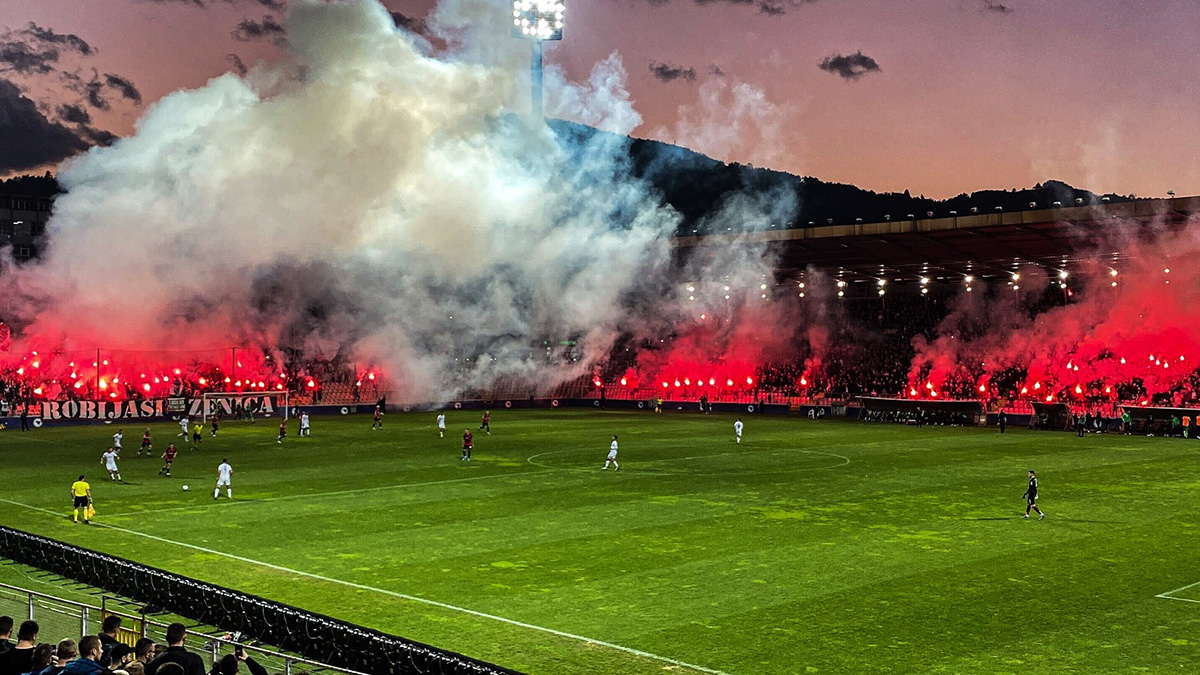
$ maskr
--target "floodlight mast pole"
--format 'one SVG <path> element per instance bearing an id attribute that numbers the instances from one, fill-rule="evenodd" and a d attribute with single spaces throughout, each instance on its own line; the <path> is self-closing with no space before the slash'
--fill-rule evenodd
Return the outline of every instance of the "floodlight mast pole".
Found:
<path id="1" fill-rule="evenodd" d="M 534 119 L 540 121 L 544 119 L 543 89 L 543 69 L 544 43 L 540 40 L 533 40 L 532 44 L 531 67 L 531 113 Z"/>

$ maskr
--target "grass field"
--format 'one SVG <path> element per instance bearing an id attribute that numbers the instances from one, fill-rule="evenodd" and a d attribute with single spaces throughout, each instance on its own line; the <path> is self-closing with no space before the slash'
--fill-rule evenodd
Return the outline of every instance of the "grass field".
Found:
<path id="1" fill-rule="evenodd" d="M 384 431 L 369 431 L 370 417 L 314 418 L 313 438 L 275 443 L 275 423 L 228 424 L 199 451 L 181 450 L 173 479 L 158 478 L 159 460 L 135 458 L 142 427 L 125 426 L 124 486 L 108 483 L 99 459 L 115 428 L 109 425 L 0 432 L 0 522 L 324 613 L 539 675 L 689 673 L 772 675 L 799 673 L 1194 673 L 1200 670 L 1200 585 L 1167 593 L 1200 581 L 1200 444 L 1181 440 L 935 428 L 747 416 L 746 440 L 734 445 L 731 416 L 663 415 L 591 411 L 501 412 L 493 414 L 493 436 L 477 435 L 474 462 L 458 461 L 462 428 L 477 426 L 477 413 L 450 413 L 448 438 L 438 439 L 431 414 L 388 415 Z M 69 523 L 68 485 L 83 471 L 93 484 L 99 528 Z M 1047 521 L 1023 520 L 1023 493 L 1029 467 L 1038 471 Z M 234 501 L 212 501 L 216 466 L 224 455 L 234 465 Z M 621 434 L 620 472 L 600 471 L 612 433 Z M 177 425 L 152 426 L 159 449 L 174 436 Z M 0 566 L 0 580 L 29 586 L 34 580 Z"/>

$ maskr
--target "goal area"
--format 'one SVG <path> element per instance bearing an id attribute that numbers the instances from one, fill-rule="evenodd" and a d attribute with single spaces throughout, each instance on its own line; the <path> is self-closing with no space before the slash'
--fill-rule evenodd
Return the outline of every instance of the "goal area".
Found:
<path id="1" fill-rule="evenodd" d="M 284 420 L 289 420 L 289 392 L 265 393 L 241 392 L 207 392 L 202 395 L 201 417 L 206 426 L 218 411 L 222 422 L 229 422 L 281 415 Z"/>

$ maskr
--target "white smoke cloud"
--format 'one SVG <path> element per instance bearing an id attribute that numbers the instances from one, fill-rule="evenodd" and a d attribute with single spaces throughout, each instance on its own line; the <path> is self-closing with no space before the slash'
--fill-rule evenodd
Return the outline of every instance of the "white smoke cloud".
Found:
<path id="1" fill-rule="evenodd" d="M 384 366 L 407 398 L 444 396 L 509 375 L 549 384 L 581 373 L 607 354 L 618 333 L 645 328 L 649 305 L 674 303 L 669 239 L 678 215 L 649 197 L 642 183 L 630 177 L 622 136 L 641 123 L 625 88 L 625 72 L 617 54 L 596 65 L 587 83 L 569 83 L 553 68 L 548 75 L 549 110 L 610 132 L 564 139 L 545 126 L 514 114 L 524 103 L 528 46 L 508 37 L 503 7 L 483 0 L 445 0 L 429 21 L 430 30 L 448 45 L 439 57 L 429 55 L 429 42 L 395 28 L 390 14 L 375 0 L 291 2 L 285 26 L 294 62 L 273 69 L 259 65 L 247 80 L 228 73 L 195 90 L 172 93 L 147 109 L 133 136 L 70 161 L 59 174 L 67 192 L 58 199 L 41 262 L 0 276 L 0 282 L 17 298 L 24 341 L 65 349 L 83 348 L 200 350 L 234 344 L 343 356 Z M 535 341 L 578 339 L 580 361 L 551 364 Z M 762 207 L 750 201 L 726 208 L 754 212 Z M 742 256 L 716 265 L 742 265 Z M 661 317 L 680 313 L 663 306 Z M 763 262 L 750 260 L 757 276 Z"/>

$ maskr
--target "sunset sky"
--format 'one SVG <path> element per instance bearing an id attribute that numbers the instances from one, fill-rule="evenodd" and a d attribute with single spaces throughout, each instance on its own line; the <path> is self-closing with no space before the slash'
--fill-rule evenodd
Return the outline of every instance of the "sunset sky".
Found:
<path id="1" fill-rule="evenodd" d="M 722 160 L 746 162 L 878 190 L 905 190 L 940 198 L 980 189 L 1025 187 L 1052 177 L 1088 189 L 1152 196 L 1200 194 L 1200 4 L 1193 0 L 761 0 L 568 0 L 567 39 L 547 49 L 547 63 L 561 65 L 572 79 L 583 79 L 592 65 L 617 51 L 629 73 L 629 89 L 644 122 L 633 134 L 683 144 Z M 282 21 L 279 0 L 0 0 L 0 162 L 8 173 L 21 172 L 23 158 L 130 133 L 141 110 L 172 90 L 197 86 L 234 67 L 285 58 L 272 26 Z M 419 20 L 429 13 L 435 0 L 384 0 L 389 9 Z M 745 115 L 728 109 L 735 91 L 762 95 Z M 43 136 L 56 148 L 28 147 L 31 137 Z"/>

